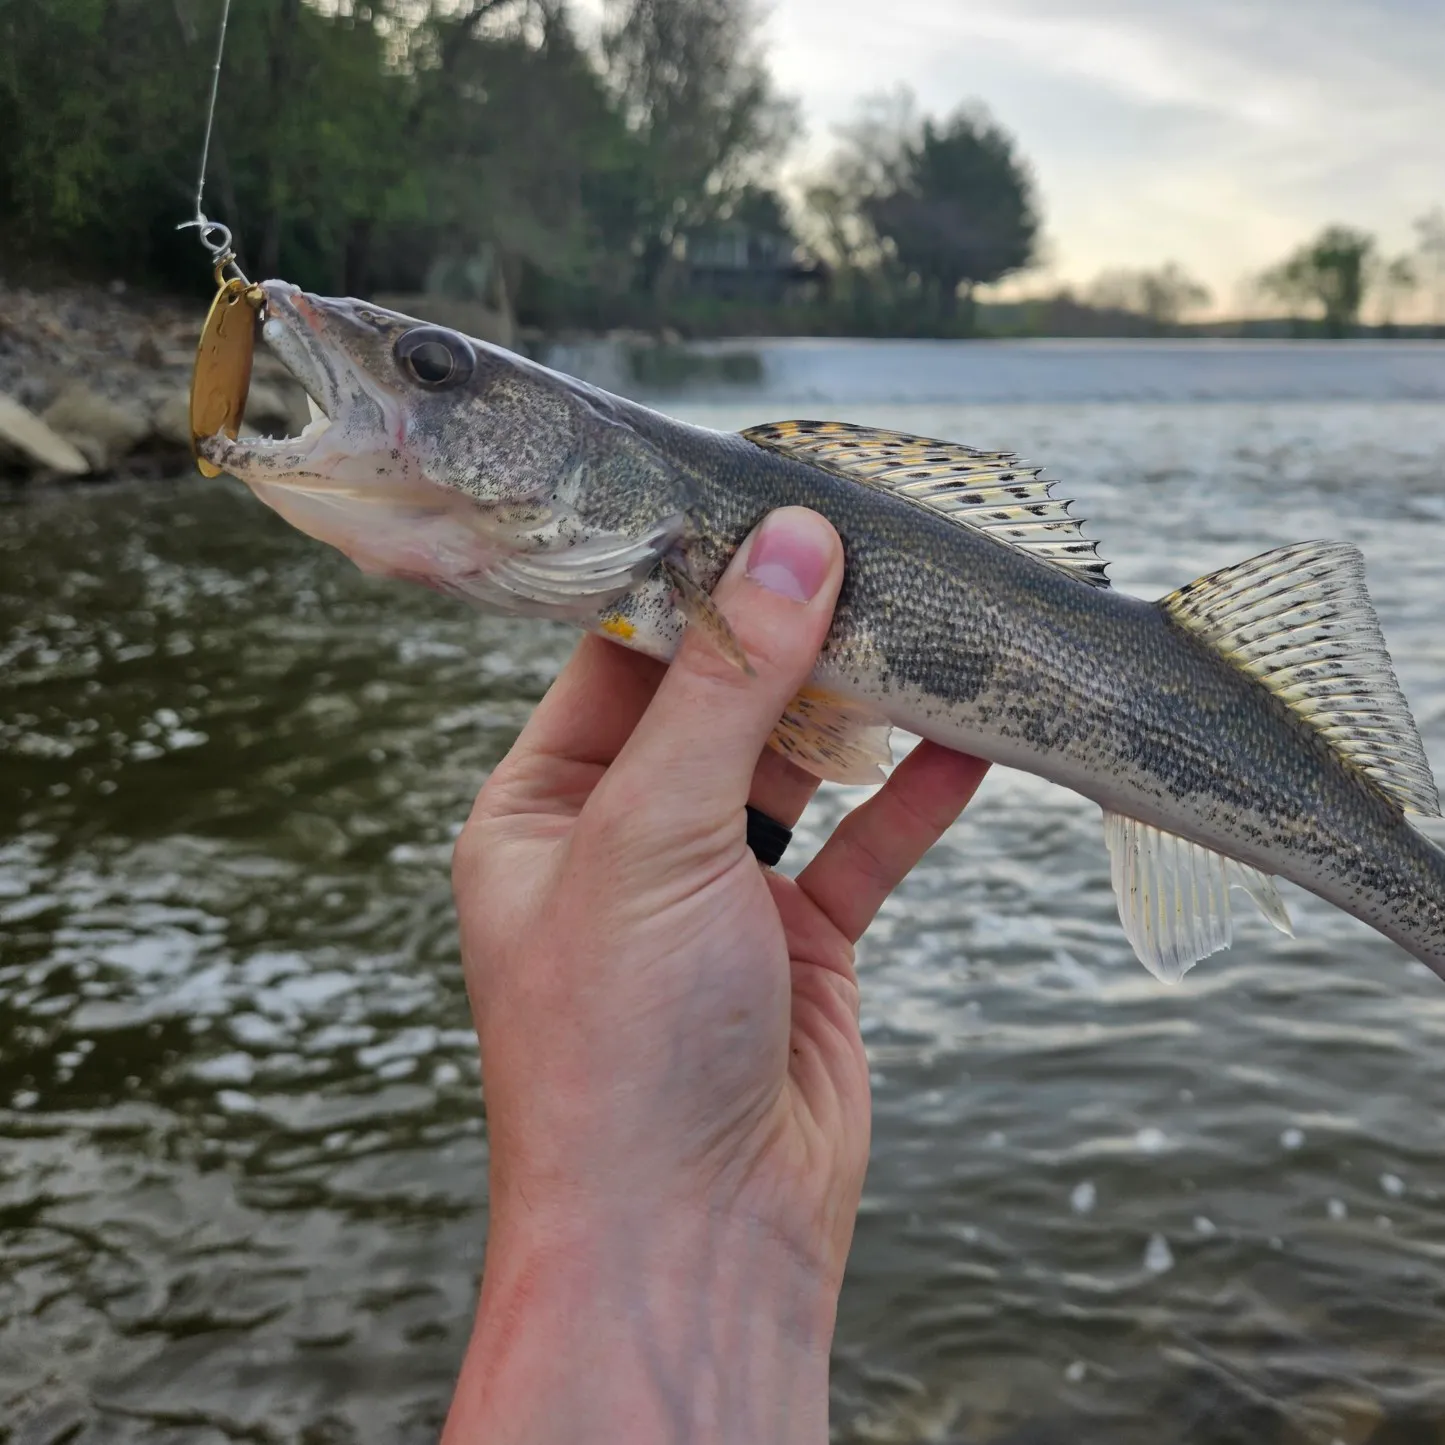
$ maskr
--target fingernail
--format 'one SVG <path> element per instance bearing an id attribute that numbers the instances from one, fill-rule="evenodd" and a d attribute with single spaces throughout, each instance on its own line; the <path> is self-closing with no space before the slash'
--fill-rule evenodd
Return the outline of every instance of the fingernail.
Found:
<path id="1" fill-rule="evenodd" d="M 748 554 L 747 571 L 749 578 L 770 591 L 800 602 L 810 601 L 826 579 L 832 558 L 833 544 L 828 525 L 814 512 L 794 507 L 772 512 L 764 521 L 754 537 Z"/>

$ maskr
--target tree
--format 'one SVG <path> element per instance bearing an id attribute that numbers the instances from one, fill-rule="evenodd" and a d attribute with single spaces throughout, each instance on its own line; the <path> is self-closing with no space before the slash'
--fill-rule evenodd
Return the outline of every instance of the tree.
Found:
<path id="1" fill-rule="evenodd" d="M 1325 334 L 1338 339 L 1356 324 L 1364 296 L 1370 267 L 1376 252 L 1376 240 L 1368 233 L 1341 225 L 1329 226 L 1259 278 L 1259 289 L 1280 302 L 1297 315 L 1296 309 L 1319 308 Z"/>
<path id="2" fill-rule="evenodd" d="M 1445 209 L 1438 207 L 1414 221 L 1414 226 L 1418 237 L 1417 250 L 1422 262 L 1422 269 L 1430 278 L 1432 309 L 1431 321 L 1437 334 L 1445 330 Z"/>
<path id="3" fill-rule="evenodd" d="M 620 114 L 559 7 L 544 10 L 539 18 L 515 0 L 478 0 L 459 17 L 437 7 L 413 37 L 415 57 L 412 108 L 406 122 L 412 138 L 413 176 L 426 195 L 425 220 L 410 235 L 414 252 L 455 266 L 493 247 L 510 290 L 524 274 L 572 284 L 604 277 L 608 252 L 626 252 L 630 236 L 626 218 L 618 228 L 605 205 L 608 184 L 637 161 Z"/>
<path id="4" fill-rule="evenodd" d="M 870 197 L 899 184 L 901 159 L 915 125 L 913 96 L 902 86 L 893 92 L 864 97 L 853 122 L 835 129 L 841 142 L 823 168 L 805 181 L 798 228 L 801 239 L 833 269 L 832 294 L 856 306 L 883 289 L 892 257 L 885 252 L 865 210 Z"/>
<path id="5" fill-rule="evenodd" d="M 1209 305 L 1212 298 L 1209 289 L 1189 275 L 1176 263 L 1171 261 L 1156 269 L 1116 269 L 1103 272 L 1089 287 L 1086 298 L 1090 305 L 1100 308 L 1130 312 L 1148 319 L 1157 330 L 1166 331 L 1175 328 L 1187 313 Z"/>
<path id="6" fill-rule="evenodd" d="M 640 290 L 652 292 L 663 283 L 666 263 L 682 235 L 720 216 L 751 180 L 764 178 L 766 164 L 781 155 L 797 129 L 795 106 L 777 96 L 755 38 L 756 16 L 750 0 L 611 0 L 602 40 L 608 75 L 632 135 L 639 141 L 642 175 L 631 189 L 636 206 L 635 246 Z"/>
<path id="7" fill-rule="evenodd" d="M 209 271 L 193 233 L 175 230 L 191 214 L 220 5 L 217 0 L 0 0 L 0 196 L 9 212 L 4 237 L 19 253 L 91 273 L 209 283 Z M 298 0 L 255 0 L 232 8 L 206 198 L 209 213 L 232 226 L 247 258 L 311 284 L 334 287 L 342 279 L 334 262 L 352 218 L 382 212 L 392 178 L 405 171 L 391 123 L 408 81 L 385 65 L 384 0 L 355 14 L 324 13 Z"/>
<path id="8" fill-rule="evenodd" d="M 1416 290 L 1419 284 L 1418 274 L 1413 258 L 1406 253 L 1387 260 L 1381 259 L 1376 266 L 1372 289 L 1378 293 L 1381 324 L 1388 335 L 1394 333 L 1396 313 L 1400 303 Z"/>
<path id="9" fill-rule="evenodd" d="M 512 297 L 522 319 L 604 325 L 657 319 L 651 302 L 686 234 L 752 204 L 793 129 L 794 110 L 777 96 L 757 43 L 753 0 L 610 0 L 601 49 L 580 43 L 565 0 L 252 0 L 231 5 L 205 208 L 231 228 L 247 270 L 330 291 L 419 290 L 431 276 L 480 276 Z M 204 289 L 211 273 L 193 232 L 175 229 L 190 217 L 222 0 L 0 0 L 0 264 Z"/>
<path id="10" fill-rule="evenodd" d="M 864 211 L 880 238 L 888 241 L 900 264 L 932 292 L 946 316 L 954 314 L 960 295 L 971 312 L 973 290 L 1029 265 L 1040 229 L 1032 178 L 1008 134 L 977 107 L 962 109 L 941 123 L 926 118 L 917 133 L 905 140 L 895 158 L 884 156 L 877 189 L 864 201 Z"/>

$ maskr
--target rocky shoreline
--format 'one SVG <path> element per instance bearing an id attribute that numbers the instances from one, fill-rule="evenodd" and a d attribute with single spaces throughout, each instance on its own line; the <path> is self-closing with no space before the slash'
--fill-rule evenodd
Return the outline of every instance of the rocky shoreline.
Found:
<path id="1" fill-rule="evenodd" d="M 40 291 L 0 284 L 0 480 L 29 485 L 130 476 L 172 475 L 190 465 L 189 390 L 192 362 L 205 312 L 204 305 L 110 289 L 77 287 Z M 246 413 L 247 428 L 263 434 L 295 434 L 309 417 L 304 393 L 273 358 L 258 349 Z"/>

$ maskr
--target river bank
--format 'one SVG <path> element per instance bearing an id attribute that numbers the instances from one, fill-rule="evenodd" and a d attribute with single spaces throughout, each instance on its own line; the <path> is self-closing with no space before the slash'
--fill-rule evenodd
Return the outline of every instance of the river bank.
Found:
<path id="1" fill-rule="evenodd" d="M 62 479 L 171 474 L 190 459 L 188 395 L 192 362 L 205 312 L 205 306 L 177 299 L 94 287 L 73 287 L 41 290 L 0 284 L 0 479 L 43 484 Z M 299 429 L 308 417 L 304 394 L 273 359 L 258 350 L 245 419 L 255 430 Z"/>
<path id="2" fill-rule="evenodd" d="M 965 396 L 974 401 L 1146 401 L 1162 399 L 1159 367 L 1166 367 L 1173 390 L 1192 401 L 1320 399 L 1435 400 L 1445 396 L 1445 350 L 1438 341 L 1360 336 L 1344 342 L 1263 336 L 997 336 L 952 340 L 917 338 L 865 340 L 756 336 L 709 340 L 635 331 L 549 335 L 515 328 L 507 316 L 469 302 L 411 293 L 378 296 L 376 303 L 515 349 L 610 390 L 663 404 L 680 395 L 744 401 L 787 397 L 798 406 L 815 408 L 820 398 L 910 402 Z M 190 468 L 188 393 L 194 351 L 205 314 L 205 301 L 98 287 L 18 287 L 0 281 L 0 480 L 43 485 L 57 480 L 166 475 Z M 296 434 L 308 420 L 305 394 L 264 347 L 257 349 L 245 428 L 268 435 Z M 1109 359 L 1102 371 L 1077 365 L 1084 353 Z M 874 370 L 866 376 L 854 361 L 866 353 Z"/>

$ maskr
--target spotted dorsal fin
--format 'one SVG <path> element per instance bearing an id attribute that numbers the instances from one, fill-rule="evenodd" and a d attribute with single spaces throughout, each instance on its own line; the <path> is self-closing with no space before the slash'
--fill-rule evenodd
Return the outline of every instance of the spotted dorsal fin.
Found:
<path id="1" fill-rule="evenodd" d="M 1405 810 L 1438 817 L 1439 797 L 1416 726 L 1392 668 L 1378 621 L 1365 587 L 1363 558 L 1355 546 L 1315 541 L 1274 550 L 1190 583 L 1160 601 L 1167 614 L 1263 683 L 1317 729 L 1341 756 Z"/>
<path id="2" fill-rule="evenodd" d="M 800 458 L 849 479 L 886 489 L 1052 565 L 1090 585 L 1107 587 L 1106 564 L 1097 557 L 1097 543 L 1083 537 L 1080 521 L 1069 513 L 1070 502 L 1053 496 L 1054 482 L 1040 479 L 1040 468 L 1024 465 L 1011 453 L 981 451 L 961 444 L 839 422 L 789 421 L 750 427 L 741 435 L 758 446 Z"/>

